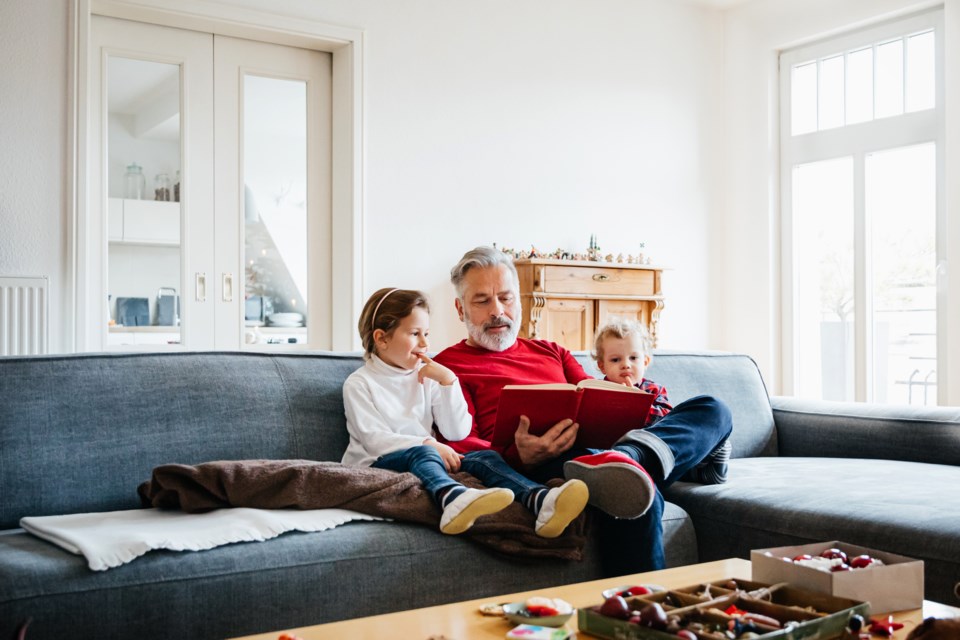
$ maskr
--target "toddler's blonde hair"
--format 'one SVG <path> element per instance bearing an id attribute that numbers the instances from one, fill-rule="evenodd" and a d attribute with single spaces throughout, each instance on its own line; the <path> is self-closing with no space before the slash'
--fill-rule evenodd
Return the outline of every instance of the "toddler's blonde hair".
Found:
<path id="1" fill-rule="evenodd" d="M 643 355 L 652 356 L 652 340 L 645 325 L 637 321 L 618 318 L 611 318 L 607 323 L 599 327 L 595 336 L 593 357 L 595 361 L 600 362 L 603 358 L 603 341 L 608 338 L 625 339 L 629 337 L 639 337 Z"/>

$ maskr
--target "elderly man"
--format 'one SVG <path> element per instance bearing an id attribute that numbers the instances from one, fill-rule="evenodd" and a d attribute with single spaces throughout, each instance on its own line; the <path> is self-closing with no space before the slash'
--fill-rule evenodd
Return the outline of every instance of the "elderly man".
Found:
<path id="1" fill-rule="evenodd" d="M 709 396 L 698 396 L 676 406 L 669 414 L 650 427 L 630 431 L 608 451 L 574 449 L 578 425 L 567 419 L 553 426 L 540 437 L 531 434 L 525 417 L 519 421 L 513 444 L 500 452 L 514 467 L 541 483 L 553 478 L 579 478 L 588 484 L 591 504 L 601 510 L 602 565 L 608 576 L 663 568 L 662 521 L 663 499 L 659 491 L 701 464 L 725 465 L 728 448 L 723 448 L 732 428 L 730 412 L 723 403 Z M 574 383 L 589 377 L 570 352 L 556 343 L 518 338 L 521 311 L 517 273 L 511 258 L 493 247 L 479 247 L 466 253 L 450 273 L 457 295 L 455 306 L 468 331 L 468 338 L 442 351 L 434 359 L 457 374 L 473 418 L 471 436 L 449 445 L 461 452 L 490 448 L 501 387 L 507 384 Z M 725 468 L 713 476 L 724 478 Z M 643 427 L 643 418 L 638 418 L 638 427 Z"/>

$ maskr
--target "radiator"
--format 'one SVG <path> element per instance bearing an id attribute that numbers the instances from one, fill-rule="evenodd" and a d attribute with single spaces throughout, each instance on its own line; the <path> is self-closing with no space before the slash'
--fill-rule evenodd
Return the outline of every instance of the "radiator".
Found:
<path id="1" fill-rule="evenodd" d="M 48 349 L 48 277 L 0 277 L 0 356 L 45 354 Z"/>

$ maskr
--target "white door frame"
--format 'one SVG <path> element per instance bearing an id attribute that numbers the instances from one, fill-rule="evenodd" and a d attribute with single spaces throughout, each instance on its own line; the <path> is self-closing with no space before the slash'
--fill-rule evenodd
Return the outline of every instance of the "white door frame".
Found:
<path id="1" fill-rule="evenodd" d="M 88 166 L 91 148 L 88 134 L 90 87 L 88 68 L 91 14 L 112 17 L 329 52 L 332 56 L 332 170 L 331 303 L 330 308 L 331 350 L 352 350 L 357 348 L 352 325 L 361 311 L 363 286 L 364 100 L 363 89 L 364 31 L 200 0 L 71 0 L 70 120 L 68 126 L 69 149 L 66 188 L 68 195 L 67 258 L 70 299 L 68 306 L 74 309 L 64 340 L 68 351 L 87 351 L 101 346 L 91 340 L 100 332 L 90 324 L 98 316 L 90 311 L 106 306 L 98 297 L 99 263 L 85 239 L 89 237 L 89 211 Z"/>

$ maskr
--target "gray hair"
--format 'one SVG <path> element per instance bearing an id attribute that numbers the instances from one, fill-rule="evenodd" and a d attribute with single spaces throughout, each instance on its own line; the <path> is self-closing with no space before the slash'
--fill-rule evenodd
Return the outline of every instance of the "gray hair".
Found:
<path id="1" fill-rule="evenodd" d="M 463 293 L 462 284 L 467 272 L 474 267 L 495 267 L 501 265 L 506 266 L 513 275 L 515 283 L 520 281 L 512 257 L 497 248 L 489 246 L 479 246 L 465 253 L 458 263 L 451 269 L 450 279 L 456 290 L 457 296 L 462 300 Z"/>

